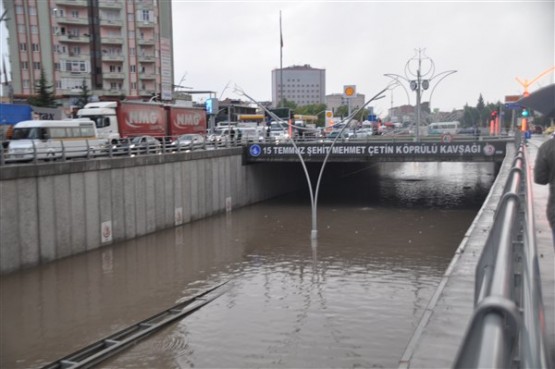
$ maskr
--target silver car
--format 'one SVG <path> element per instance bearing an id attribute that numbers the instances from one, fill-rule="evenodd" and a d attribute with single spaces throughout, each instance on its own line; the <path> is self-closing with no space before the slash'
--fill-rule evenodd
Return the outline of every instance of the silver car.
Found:
<path id="1" fill-rule="evenodd" d="M 205 136 L 198 134 L 183 134 L 175 139 L 175 140 L 171 142 L 171 149 L 177 151 L 189 150 L 202 149 L 205 147 Z"/>

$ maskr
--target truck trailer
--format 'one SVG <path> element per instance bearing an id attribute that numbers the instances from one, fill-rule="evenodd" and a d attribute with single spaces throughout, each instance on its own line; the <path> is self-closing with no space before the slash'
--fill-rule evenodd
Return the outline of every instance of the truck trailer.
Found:
<path id="1" fill-rule="evenodd" d="M 195 133 L 205 135 L 207 128 L 206 110 L 199 108 L 194 108 L 163 104 L 129 101 L 118 101 L 116 102 L 95 102 L 86 104 L 84 108 L 80 109 L 77 114 L 79 118 L 87 118 L 93 120 L 97 128 L 98 136 L 115 143 L 123 139 L 146 135 L 155 137 L 160 140 L 174 139 L 183 134 Z"/>

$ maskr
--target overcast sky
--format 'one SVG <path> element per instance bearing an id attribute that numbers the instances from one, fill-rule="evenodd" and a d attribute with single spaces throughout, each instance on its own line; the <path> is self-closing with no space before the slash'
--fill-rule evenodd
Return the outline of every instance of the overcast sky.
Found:
<path id="1" fill-rule="evenodd" d="M 326 94 L 342 93 L 344 85 L 356 85 L 357 91 L 369 98 L 392 82 L 385 74 L 396 74 L 405 77 L 405 67 L 417 49 L 424 49 L 426 57 L 434 61 L 436 74 L 446 71 L 457 70 L 437 85 L 432 98 L 432 107 L 447 111 L 461 108 L 466 104 L 475 106 L 480 94 L 489 102 L 503 101 L 505 95 L 521 94 L 522 88 L 515 79 L 530 80 L 555 64 L 555 9 L 553 1 L 467 1 L 463 2 L 445 1 L 295 1 L 287 2 L 255 1 L 195 1 L 173 0 L 173 14 L 175 83 L 198 90 L 213 90 L 219 98 L 238 98 L 232 86 L 237 85 L 254 98 L 261 101 L 271 100 L 271 70 L 280 67 L 280 10 L 282 15 L 283 67 L 306 64 L 326 70 Z M 389 107 L 409 103 L 404 89 L 398 86 L 374 104 L 377 113 L 385 115 Z M 550 73 L 531 86 L 531 91 L 554 82 L 554 74 Z M 7 55 L 5 32 L 3 28 L 0 53 Z M 415 105 L 416 95 L 410 92 L 410 103 Z M 423 102 L 428 100 L 431 89 L 423 95 Z M 423 72 L 427 64 L 423 59 Z"/>
<path id="2" fill-rule="evenodd" d="M 432 107 L 447 111 L 462 108 L 466 103 L 474 107 L 481 93 L 486 102 L 504 101 L 505 95 L 521 94 L 522 88 L 514 77 L 531 80 L 555 64 L 554 1 L 472 1 L 459 2 L 435 1 L 402 2 L 386 1 L 299 1 L 291 2 L 229 1 L 207 2 L 173 0 L 173 12 L 175 83 L 199 90 L 213 90 L 220 97 L 238 97 L 229 86 L 238 85 L 256 100 L 271 100 L 271 70 L 280 67 L 280 10 L 282 19 L 283 49 L 283 67 L 306 64 L 326 70 L 326 94 L 342 93 L 344 85 L 356 85 L 357 91 L 370 98 L 392 81 L 383 74 L 405 75 L 405 67 L 417 49 L 424 49 L 426 57 L 435 63 L 435 74 L 451 70 L 457 71 L 439 83 L 433 94 Z M 398 86 L 374 104 L 377 112 L 385 116 L 389 107 L 408 103 L 407 94 Z M 553 72 L 532 85 L 530 91 L 554 82 Z M 416 93 L 410 92 L 410 103 L 415 105 Z M 427 102 L 430 89 L 422 98 Z M 428 63 L 423 59 L 423 72 Z"/>

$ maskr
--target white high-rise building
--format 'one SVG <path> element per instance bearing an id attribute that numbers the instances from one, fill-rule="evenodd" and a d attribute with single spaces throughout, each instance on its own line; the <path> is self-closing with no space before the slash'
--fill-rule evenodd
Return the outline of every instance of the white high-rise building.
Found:
<path id="1" fill-rule="evenodd" d="M 299 66 L 292 66 L 281 69 L 276 69 L 272 70 L 272 105 L 277 108 L 282 99 L 293 102 L 300 106 L 325 103 L 325 69 L 312 68 L 309 64 Z"/>

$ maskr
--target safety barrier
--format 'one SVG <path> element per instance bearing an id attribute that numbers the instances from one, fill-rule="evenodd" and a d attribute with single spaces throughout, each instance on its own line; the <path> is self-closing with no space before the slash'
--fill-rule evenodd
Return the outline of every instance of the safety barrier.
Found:
<path id="1" fill-rule="evenodd" d="M 532 205 L 531 178 L 526 148 L 521 144 L 515 158 L 504 189 L 504 193 L 496 212 L 493 225 L 476 269 L 475 280 L 475 308 L 474 313 L 455 361 L 454 368 L 550 368 L 545 341 L 545 323 L 534 229 L 534 222 Z"/>

